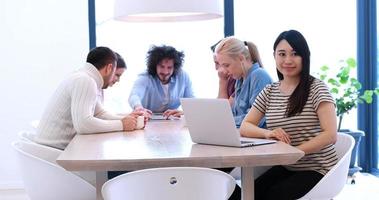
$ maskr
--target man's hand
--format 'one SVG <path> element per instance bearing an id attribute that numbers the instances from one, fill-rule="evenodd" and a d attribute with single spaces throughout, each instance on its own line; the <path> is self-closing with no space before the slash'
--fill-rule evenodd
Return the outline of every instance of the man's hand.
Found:
<path id="1" fill-rule="evenodd" d="M 146 112 L 142 111 L 134 111 L 131 113 L 129 114 L 132 115 L 136 117 L 137 118 L 140 116 L 144 116 L 144 125 L 146 125 L 146 123 L 149 119 L 150 118 L 146 117 Z M 149 115 L 150 117 L 152 116 L 150 115 Z"/>
<path id="2" fill-rule="evenodd" d="M 123 126 L 123 130 L 126 131 L 132 131 L 136 129 L 137 121 L 137 116 L 139 115 L 130 114 L 126 116 L 122 119 L 121 119 Z"/>
<path id="3" fill-rule="evenodd" d="M 183 111 L 177 110 L 173 110 L 169 109 L 167 110 L 163 113 L 163 116 L 167 118 L 167 119 L 171 116 L 178 118 L 182 117 L 180 116 L 183 115 Z"/>
<path id="4" fill-rule="evenodd" d="M 151 119 L 152 113 L 152 111 L 148 109 L 146 109 L 141 106 L 137 106 L 133 109 L 135 110 L 131 113 L 140 112 L 142 112 L 144 117 L 145 117 L 145 122 L 150 119 Z"/>

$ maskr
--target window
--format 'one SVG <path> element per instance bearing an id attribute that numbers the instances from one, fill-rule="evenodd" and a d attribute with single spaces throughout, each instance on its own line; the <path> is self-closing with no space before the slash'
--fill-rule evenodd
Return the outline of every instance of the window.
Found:
<path id="1" fill-rule="evenodd" d="M 311 73 L 318 78 L 317 71 L 321 66 L 326 65 L 332 68 L 337 67 L 340 60 L 351 57 L 356 58 L 356 0 L 336 0 L 332 1 L 324 0 L 305 1 L 299 0 L 284 1 L 268 0 L 264 1 L 234 1 L 235 36 L 241 39 L 252 41 L 257 45 L 261 55 L 264 67 L 270 74 L 275 81 L 277 78 L 275 64 L 273 57 L 273 43 L 277 36 L 284 30 L 295 29 L 301 32 L 306 38 L 311 51 Z M 356 111 L 353 111 L 349 116 L 344 119 L 342 127 L 356 129 L 357 125 Z"/>
<path id="2" fill-rule="evenodd" d="M 308 1 L 296 0 L 286 1 L 267 0 L 263 1 L 234 1 L 234 33 L 239 39 L 251 41 L 257 44 L 265 67 L 274 80 L 277 79 L 274 60 L 272 54 L 272 46 L 275 39 L 280 32 L 290 29 L 296 29 L 303 33 L 307 40 L 311 50 L 311 73 L 317 77 L 317 71 L 322 65 L 337 66 L 338 61 L 351 57 L 356 58 L 357 50 L 357 5 L 361 15 L 378 8 L 376 1 L 338 0 L 330 1 L 326 0 Z M 108 46 L 121 54 L 125 59 L 128 67 L 119 84 L 105 91 L 106 107 L 111 110 L 121 112 L 130 110 L 127 100 L 130 90 L 137 75 L 146 69 L 145 59 L 146 53 L 151 45 L 167 44 L 185 52 L 185 59 L 184 68 L 191 77 L 196 97 L 215 97 L 217 93 L 218 81 L 209 47 L 223 37 L 223 19 L 204 21 L 172 23 L 125 23 L 111 20 L 113 9 L 112 1 L 96 0 L 96 18 L 97 46 L 103 45 Z M 366 152 L 362 151 L 361 158 L 365 157 L 363 163 L 371 162 L 369 166 L 378 170 L 379 166 L 378 133 L 370 133 L 374 141 L 365 141 L 371 144 L 365 148 Z M 357 129 L 357 115 L 355 110 L 344 119 L 343 128 Z M 360 25 L 370 23 L 366 19 L 359 21 Z M 375 116 L 378 115 L 379 105 L 377 102 Z M 375 80 L 379 88 L 378 73 Z M 360 28 L 359 32 L 369 32 Z M 367 116 L 359 118 L 367 121 Z M 360 40 L 367 40 L 366 35 Z M 378 15 L 369 14 L 371 18 Z M 375 121 L 374 126 L 379 123 Z"/>
<path id="3" fill-rule="evenodd" d="M 197 97 L 204 97 L 212 98 L 217 96 L 218 88 L 218 78 L 214 66 L 212 53 L 209 47 L 223 37 L 223 18 L 210 20 L 189 22 L 143 23 L 136 23 L 115 21 L 111 19 L 113 6 L 111 3 L 105 0 L 96 0 L 96 18 L 97 46 L 107 46 L 118 52 L 126 60 L 127 68 L 119 83 L 105 91 L 105 106 L 109 109 L 116 112 L 123 112 L 131 110 L 127 101 L 132 86 L 138 74 L 146 70 L 145 58 L 147 52 L 152 45 L 170 45 L 181 51 L 184 51 L 185 57 L 183 68 L 188 73 L 191 78 L 194 92 Z"/>

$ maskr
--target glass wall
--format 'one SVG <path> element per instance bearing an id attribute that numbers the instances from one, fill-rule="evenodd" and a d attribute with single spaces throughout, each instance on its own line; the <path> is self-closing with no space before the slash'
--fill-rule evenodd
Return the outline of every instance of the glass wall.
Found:
<path id="1" fill-rule="evenodd" d="M 181 51 L 185 54 L 184 70 L 188 72 L 192 81 L 195 94 L 198 97 L 205 97 L 212 98 L 217 96 L 218 88 L 218 78 L 214 66 L 212 53 L 209 47 L 220 40 L 223 36 L 223 18 L 203 21 L 185 22 L 143 23 L 120 22 L 112 20 L 113 8 L 113 3 L 105 0 L 96 0 L 96 22 L 97 46 L 107 46 L 113 49 L 122 55 L 125 59 L 128 68 L 122 77 L 120 82 L 111 88 L 105 91 L 105 105 L 107 108 L 117 112 L 124 112 L 130 110 L 127 100 L 129 94 L 132 86 L 138 74 L 146 70 L 145 58 L 148 50 L 152 45 L 170 45 Z"/>
<path id="2" fill-rule="evenodd" d="M 255 0 L 250 1 L 234 1 L 234 5 L 235 35 L 241 39 L 252 41 L 258 46 L 263 62 L 264 66 L 269 72 L 273 79 L 277 80 L 275 65 L 273 57 L 273 43 L 277 36 L 284 30 L 295 29 L 301 32 L 307 40 L 311 51 L 311 73 L 316 77 L 321 66 L 328 65 L 331 69 L 331 73 L 339 68 L 339 61 L 351 57 L 356 58 L 356 29 L 356 0 L 335 0 L 331 1 L 325 0 L 315 0 L 311 1 L 295 0 L 286 1 L 268 0 L 263 1 Z M 344 128 L 357 129 L 356 109 L 344 118 L 342 126 Z"/>
<path id="3" fill-rule="evenodd" d="M 256 43 L 262 56 L 264 66 L 273 78 L 277 80 L 272 52 L 272 45 L 278 34 L 284 30 L 296 29 L 303 33 L 307 40 L 311 50 L 311 73 L 318 78 L 317 72 L 322 65 L 327 65 L 333 70 L 337 70 L 339 66 L 338 61 L 351 57 L 356 58 L 357 50 L 357 10 L 357 3 L 361 0 L 316 0 L 311 1 L 293 0 L 285 1 L 267 0 L 263 1 L 252 0 L 250 1 L 234 1 L 234 30 L 236 37 Z M 217 93 L 217 75 L 214 69 L 211 52 L 209 47 L 223 37 L 223 19 L 204 21 L 172 23 L 126 23 L 112 20 L 113 8 L 113 1 L 101 0 L 96 0 L 96 20 L 97 46 L 103 45 L 108 46 L 118 52 L 125 58 L 128 68 L 126 72 L 121 79 L 120 83 L 105 91 L 106 107 L 117 112 L 125 112 L 130 110 L 127 100 L 130 90 L 137 75 L 146 70 L 145 55 L 151 45 L 159 45 L 164 44 L 171 45 L 185 53 L 184 69 L 190 74 L 197 97 L 215 97 Z M 342 128 L 357 129 L 357 110 L 353 110 L 344 120 Z M 375 141 L 374 155 L 376 159 L 374 166 L 378 169 L 379 152 L 377 146 L 379 141 Z"/>
<path id="4" fill-rule="evenodd" d="M 311 73 L 318 78 L 317 72 L 321 66 L 327 65 L 333 70 L 337 70 L 340 66 L 338 61 L 356 56 L 356 0 L 336 0 L 332 1 L 324 0 L 304 1 L 300 0 L 282 1 L 270 0 L 262 1 L 254 0 L 252 1 L 234 1 L 234 14 L 235 34 L 238 38 L 255 42 L 259 48 L 265 67 L 273 78 L 277 80 L 272 52 L 272 45 L 278 34 L 284 30 L 296 29 L 303 33 L 309 44 L 311 51 Z M 127 103 L 128 94 L 137 75 L 145 70 L 145 56 L 151 45 L 159 45 L 164 44 L 171 45 L 179 50 L 183 50 L 186 56 L 185 58 L 184 69 L 191 75 L 196 97 L 215 97 L 217 93 L 217 75 L 212 64 L 212 54 L 209 47 L 223 37 L 223 19 L 190 22 L 168 23 L 139 23 L 121 22 L 112 20 L 113 8 L 112 1 L 96 0 L 96 18 L 97 46 L 103 45 L 108 46 L 121 54 L 127 62 L 128 69 L 119 84 L 106 91 L 106 106 L 110 109 L 120 111 L 126 111 L 130 109 Z M 356 110 L 353 110 L 344 120 L 342 127 L 356 129 L 357 125 Z"/>

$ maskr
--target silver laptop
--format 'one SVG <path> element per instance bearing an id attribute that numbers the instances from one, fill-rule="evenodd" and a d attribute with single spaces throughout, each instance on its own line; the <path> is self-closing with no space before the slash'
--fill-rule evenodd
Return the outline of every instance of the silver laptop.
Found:
<path id="1" fill-rule="evenodd" d="M 239 147 L 245 147 L 252 146 L 275 143 L 275 140 L 240 137 L 240 133 L 236 127 L 229 102 L 227 99 L 211 99 L 189 98 L 181 98 L 181 104 L 184 112 L 184 116 L 187 124 L 192 141 L 196 143 L 217 145 Z"/>

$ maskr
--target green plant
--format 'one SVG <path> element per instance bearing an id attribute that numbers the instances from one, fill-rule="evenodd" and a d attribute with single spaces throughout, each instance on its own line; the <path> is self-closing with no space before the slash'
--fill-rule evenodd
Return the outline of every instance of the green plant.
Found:
<path id="1" fill-rule="evenodd" d="M 352 58 L 345 59 L 347 60 L 340 61 L 341 65 L 336 75 L 328 73 L 330 69 L 327 65 L 321 66 L 320 79 L 324 81 L 328 84 L 330 91 L 335 99 L 337 110 L 337 117 L 339 117 L 338 130 L 340 130 L 342 121 L 344 114 L 348 113 L 352 109 L 357 107 L 358 103 L 365 103 L 370 104 L 373 100 L 373 95 L 379 95 L 379 87 L 372 90 L 365 90 L 361 91 L 362 87 L 361 83 L 355 78 L 350 76 L 350 72 L 356 68 L 356 61 Z"/>

